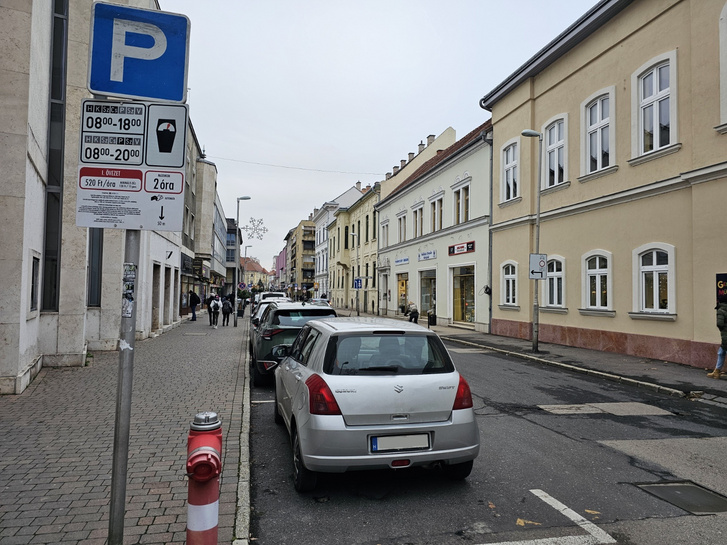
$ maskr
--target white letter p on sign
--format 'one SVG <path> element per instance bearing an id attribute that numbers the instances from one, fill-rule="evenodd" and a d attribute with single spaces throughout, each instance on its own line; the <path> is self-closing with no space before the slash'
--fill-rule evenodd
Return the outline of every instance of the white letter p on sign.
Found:
<path id="1" fill-rule="evenodd" d="M 168 47 L 166 37 L 160 28 L 152 24 L 120 19 L 114 19 L 111 57 L 110 80 L 118 82 L 123 82 L 124 64 L 124 58 L 132 58 L 144 60 L 153 60 L 162 56 Z M 146 35 L 152 38 L 154 42 L 153 47 L 140 47 L 126 44 L 126 33 Z"/>

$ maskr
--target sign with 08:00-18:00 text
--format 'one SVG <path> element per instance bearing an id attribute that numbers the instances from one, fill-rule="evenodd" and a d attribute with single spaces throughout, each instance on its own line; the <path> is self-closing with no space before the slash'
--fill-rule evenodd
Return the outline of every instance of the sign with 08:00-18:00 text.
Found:
<path id="1" fill-rule="evenodd" d="M 185 158 L 188 111 L 186 105 L 152 104 L 138 102 L 128 103 L 108 101 L 87 100 L 83 103 L 79 174 L 77 197 L 76 226 L 87 227 L 171 231 L 181 231 L 183 226 Z"/>

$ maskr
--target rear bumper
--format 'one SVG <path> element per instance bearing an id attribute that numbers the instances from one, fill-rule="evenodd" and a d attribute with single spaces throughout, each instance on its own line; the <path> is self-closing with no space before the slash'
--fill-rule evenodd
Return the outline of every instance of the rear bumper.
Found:
<path id="1" fill-rule="evenodd" d="M 395 461 L 408 460 L 406 467 L 426 466 L 438 463 L 447 464 L 456 464 L 473 460 L 478 456 L 480 447 L 479 432 L 472 409 L 454 411 L 449 421 L 423 424 L 346 427 L 341 416 L 313 416 L 299 428 L 302 454 L 305 466 L 312 471 L 337 473 L 355 470 L 392 468 Z M 385 452 L 371 452 L 371 438 L 392 435 L 429 434 L 429 448 L 424 450 Z"/>

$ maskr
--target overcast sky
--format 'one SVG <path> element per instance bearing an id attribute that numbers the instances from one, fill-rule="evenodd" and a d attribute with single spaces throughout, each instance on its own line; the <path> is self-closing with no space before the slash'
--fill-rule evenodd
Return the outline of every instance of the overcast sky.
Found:
<path id="1" fill-rule="evenodd" d="M 364 186 L 379 181 L 431 134 L 438 136 L 451 125 L 459 139 L 488 119 L 490 114 L 479 107 L 479 100 L 596 4 L 596 0 L 362 0 L 159 0 L 162 10 L 185 14 L 191 21 L 188 101 L 192 123 L 199 141 L 218 170 L 218 190 L 226 217 L 236 217 L 236 197 L 249 195 L 252 200 L 240 202 L 240 227 L 249 226 L 253 217 L 267 229 L 261 240 L 250 237 L 248 255 L 259 259 L 263 267 L 271 270 L 274 257 L 284 248 L 284 236 L 325 201 L 332 200 L 359 181 Z"/>

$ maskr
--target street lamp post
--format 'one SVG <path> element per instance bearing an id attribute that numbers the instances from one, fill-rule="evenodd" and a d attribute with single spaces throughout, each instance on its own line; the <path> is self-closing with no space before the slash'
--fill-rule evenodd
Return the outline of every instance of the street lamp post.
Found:
<path id="1" fill-rule="evenodd" d="M 238 276 L 238 272 L 240 264 L 239 261 L 240 236 L 239 221 L 239 204 L 241 200 L 250 200 L 251 196 L 241 196 L 236 199 L 236 211 L 235 234 L 235 265 L 233 277 L 234 277 L 233 288 L 233 323 L 234 327 L 237 327 L 237 302 Z"/>
<path id="2" fill-rule="evenodd" d="M 536 194 L 536 208 L 535 231 L 535 254 L 540 254 L 539 245 L 540 247 L 540 211 L 541 189 L 543 133 L 528 129 L 521 132 L 522 136 L 534 138 L 538 138 L 539 142 L 538 153 L 538 170 Z M 535 277 L 533 312 L 533 322 L 532 349 L 534 353 L 538 353 L 539 321 L 539 303 L 538 298 L 539 280 Z"/>
<path id="3" fill-rule="evenodd" d="M 356 245 L 356 270 L 354 270 L 354 285 L 358 277 L 359 261 L 359 248 L 358 244 L 359 240 L 358 233 L 353 232 L 355 233 L 351 233 L 351 237 L 355 237 Z M 359 289 L 355 289 L 356 293 L 356 308 L 357 316 L 360 316 L 359 303 L 359 295 L 360 287 Z"/>

